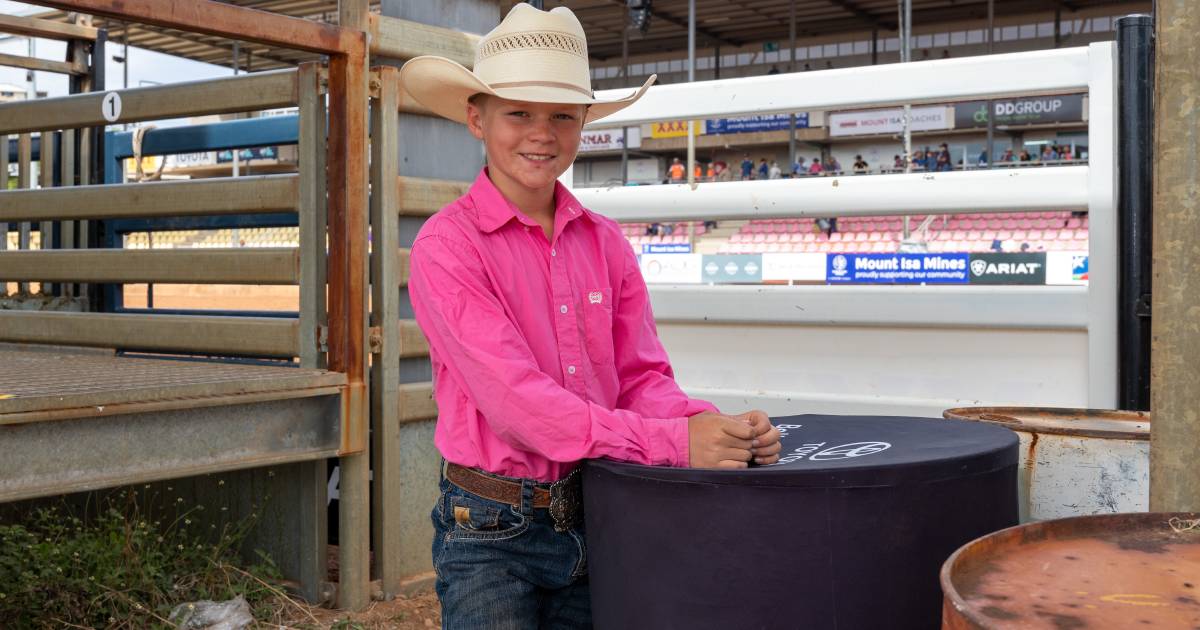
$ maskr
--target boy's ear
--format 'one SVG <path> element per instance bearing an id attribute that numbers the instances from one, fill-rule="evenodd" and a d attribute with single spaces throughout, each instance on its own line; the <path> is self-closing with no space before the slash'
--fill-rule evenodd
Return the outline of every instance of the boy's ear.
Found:
<path id="1" fill-rule="evenodd" d="M 483 140 L 483 112 L 481 107 L 477 104 L 468 102 L 466 106 L 467 108 L 467 127 L 470 133 L 478 140 Z"/>

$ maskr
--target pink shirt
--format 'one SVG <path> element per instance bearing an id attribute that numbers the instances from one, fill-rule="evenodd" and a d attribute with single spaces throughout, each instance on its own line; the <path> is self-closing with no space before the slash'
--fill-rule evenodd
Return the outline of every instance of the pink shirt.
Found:
<path id="1" fill-rule="evenodd" d="M 542 228 L 501 195 L 483 170 L 468 193 L 427 220 L 412 246 L 409 288 L 418 324 L 429 341 L 439 415 L 434 444 L 448 461 L 502 475 L 552 481 L 562 478 L 583 458 L 607 458 L 651 465 L 688 466 L 689 460 L 687 418 L 716 407 L 685 395 L 676 384 L 667 355 L 658 338 L 647 291 L 635 255 L 616 222 L 583 208 L 568 190 L 556 182 L 554 238 L 548 241 Z"/>

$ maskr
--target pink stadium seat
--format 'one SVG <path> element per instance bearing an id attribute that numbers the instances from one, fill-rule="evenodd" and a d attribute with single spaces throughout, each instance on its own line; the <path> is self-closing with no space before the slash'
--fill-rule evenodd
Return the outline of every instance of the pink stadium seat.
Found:
<path id="1" fill-rule="evenodd" d="M 995 231 L 999 230 L 1003 228 L 1003 224 L 1000 220 L 992 219 L 988 219 L 987 224 L 987 229 L 990 230 Z"/>
<path id="2" fill-rule="evenodd" d="M 943 231 L 937 233 L 935 237 L 937 241 L 945 242 L 952 239 L 953 233 L 948 231 Z"/>
<path id="3" fill-rule="evenodd" d="M 977 230 L 973 230 L 967 234 L 967 240 L 976 241 L 984 239 L 983 232 Z"/>
<path id="4" fill-rule="evenodd" d="M 754 243 L 752 253 L 765 253 L 767 245 L 764 243 Z"/>
<path id="5" fill-rule="evenodd" d="M 843 234 L 840 232 L 835 232 L 830 235 L 828 240 L 831 242 L 839 242 L 843 240 Z"/>
<path id="6" fill-rule="evenodd" d="M 883 240 L 883 234 L 877 231 L 873 231 L 868 234 L 867 240 L 873 242 L 878 242 Z"/>
<path id="7" fill-rule="evenodd" d="M 871 251 L 878 253 L 884 253 L 889 251 L 889 245 L 888 243 L 876 241 L 872 244 Z"/>
<path id="8" fill-rule="evenodd" d="M 834 242 L 828 251 L 835 252 L 846 252 L 845 244 L 840 242 Z"/>
<path id="9" fill-rule="evenodd" d="M 1056 226 L 1050 221 L 1045 219 L 1038 219 L 1032 222 L 1035 229 L 1043 229 L 1041 230 L 1049 229 Z"/>
<path id="10" fill-rule="evenodd" d="M 1073 240 L 1080 241 L 1088 241 L 1088 230 L 1082 229 L 1076 229 L 1073 236 Z"/>
<path id="11" fill-rule="evenodd" d="M 779 238 L 779 234 L 771 232 L 767 234 L 765 238 L 765 243 L 774 243 L 778 242 Z"/>
<path id="12" fill-rule="evenodd" d="M 722 243 L 718 249 L 718 253 L 725 254 L 732 253 L 732 243 Z"/>
<path id="13" fill-rule="evenodd" d="M 790 234 L 788 239 L 790 243 L 800 243 L 806 235 L 798 232 L 794 232 Z"/>
<path id="14" fill-rule="evenodd" d="M 869 238 L 869 234 L 866 232 L 856 232 L 854 239 L 857 242 L 866 242 Z"/>
<path id="15" fill-rule="evenodd" d="M 1033 229 L 1033 222 L 1028 219 L 1022 219 L 1018 221 L 1018 229 L 1025 230 L 1029 230 Z"/>
<path id="16" fill-rule="evenodd" d="M 753 237 L 752 242 L 756 244 L 761 243 L 765 243 L 766 239 L 766 235 L 762 233 L 756 233 Z"/>
<path id="17" fill-rule="evenodd" d="M 802 234 L 801 237 L 802 242 L 809 243 L 816 241 L 817 235 L 812 232 L 807 232 L 809 233 Z"/>
<path id="18" fill-rule="evenodd" d="M 771 243 L 767 245 L 766 252 L 769 253 L 776 253 L 780 252 L 780 244 L 776 242 L 777 243 Z"/>
<path id="19" fill-rule="evenodd" d="M 967 236 L 966 232 L 959 230 L 955 230 L 952 234 L 952 238 L 956 241 L 960 241 L 965 240 Z"/>
<path id="20" fill-rule="evenodd" d="M 1066 227 L 1072 229 L 1077 229 L 1082 227 L 1083 223 L 1081 219 L 1077 218 L 1072 218 L 1067 221 Z"/>

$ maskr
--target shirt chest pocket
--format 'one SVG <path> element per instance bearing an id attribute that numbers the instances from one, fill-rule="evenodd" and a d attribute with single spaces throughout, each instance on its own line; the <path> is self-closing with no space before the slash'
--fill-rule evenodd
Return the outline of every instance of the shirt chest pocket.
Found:
<path id="1" fill-rule="evenodd" d="M 582 326 L 587 354 L 594 365 L 611 365 L 614 357 L 613 338 L 613 308 L 611 287 L 585 289 L 581 294 L 579 307 L 582 314 Z"/>

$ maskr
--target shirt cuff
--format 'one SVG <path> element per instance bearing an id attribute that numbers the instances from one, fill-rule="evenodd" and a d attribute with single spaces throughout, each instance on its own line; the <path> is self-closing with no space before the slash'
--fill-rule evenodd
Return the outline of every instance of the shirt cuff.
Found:
<path id="1" fill-rule="evenodd" d="M 683 417 L 668 420 L 668 428 L 671 438 L 669 443 L 673 450 L 670 459 L 670 466 L 686 468 L 690 466 L 689 417 Z"/>

